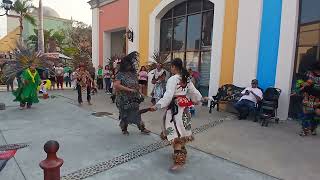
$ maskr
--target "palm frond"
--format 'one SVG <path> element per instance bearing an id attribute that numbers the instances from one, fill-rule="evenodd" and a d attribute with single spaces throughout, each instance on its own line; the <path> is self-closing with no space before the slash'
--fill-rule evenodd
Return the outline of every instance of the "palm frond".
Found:
<path id="1" fill-rule="evenodd" d="M 17 44 L 17 48 L 14 52 L 15 58 L 16 58 L 14 66 L 10 65 L 7 65 L 4 71 L 4 76 L 8 79 L 13 78 L 22 71 L 27 68 L 33 63 L 34 63 L 41 69 L 49 68 L 50 70 L 51 66 L 50 61 L 46 61 L 43 56 L 38 53 L 30 48 L 20 43 Z"/>
<path id="2" fill-rule="evenodd" d="M 152 59 L 153 61 L 149 63 L 149 69 L 155 69 L 157 65 L 157 64 L 161 64 L 164 69 L 168 71 L 170 71 L 170 57 L 169 59 L 170 54 L 168 53 L 160 53 L 159 51 L 155 51 L 153 54 Z"/>
<path id="3" fill-rule="evenodd" d="M 16 0 L 13 5 L 13 9 L 16 13 L 20 14 L 24 14 L 29 12 L 30 8 L 33 7 L 32 2 L 32 0 Z"/>
<path id="4" fill-rule="evenodd" d="M 36 23 L 36 19 L 30 14 L 28 13 L 24 15 L 24 19 L 27 21 L 28 21 L 34 26 L 38 25 Z"/>

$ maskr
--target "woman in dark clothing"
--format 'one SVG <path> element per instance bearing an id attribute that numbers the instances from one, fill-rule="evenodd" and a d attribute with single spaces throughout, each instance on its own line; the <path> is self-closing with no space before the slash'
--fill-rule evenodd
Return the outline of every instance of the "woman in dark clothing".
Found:
<path id="1" fill-rule="evenodd" d="M 128 56 L 124 57 L 121 61 L 119 70 L 115 77 L 114 87 L 116 92 L 116 105 L 119 110 L 120 126 L 124 135 L 129 135 L 129 132 L 127 130 L 128 124 L 136 124 L 141 132 L 149 135 L 150 131 L 146 129 L 144 124 L 141 119 L 141 115 L 139 112 L 139 107 L 140 103 L 144 100 L 143 96 L 139 92 L 139 85 L 138 81 L 136 68 L 135 66 L 138 61 L 138 52 L 131 52 Z"/>

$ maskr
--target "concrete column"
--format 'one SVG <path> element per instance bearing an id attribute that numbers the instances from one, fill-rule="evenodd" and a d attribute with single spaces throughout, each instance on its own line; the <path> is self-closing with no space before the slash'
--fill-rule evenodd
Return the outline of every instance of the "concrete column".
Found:
<path id="1" fill-rule="evenodd" d="M 299 13 L 299 0 L 283 0 L 282 10 L 280 38 L 278 55 L 278 59 L 276 75 L 275 87 L 280 88 L 282 91 L 279 102 L 279 106 L 278 115 L 281 120 L 287 120 L 289 107 L 293 73 L 295 57 L 296 49 L 297 32 Z"/>
<path id="2" fill-rule="evenodd" d="M 129 24 L 128 28 L 132 30 L 134 34 L 133 41 L 134 42 L 132 42 L 128 40 L 128 53 L 130 53 L 134 51 L 138 51 L 139 49 L 139 31 L 140 7 L 140 0 L 129 0 Z"/>
<path id="3" fill-rule="evenodd" d="M 234 67 L 233 84 L 240 86 L 245 87 L 249 86 L 252 79 L 256 78 L 259 49 L 260 35 L 261 27 L 262 5 L 262 0 L 239 0 L 239 11 L 238 18 L 237 33 L 236 50 Z"/>
<path id="4" fill-rule="evenodd" d="M 92 11 L 92 61 L 95 68 L 98 68 L 99 62 L 99 8 L 93 8 Z"/>
<path id="5" fill-rule="evenodd" d="M 107 59 L 111 57 L 112 56 L 111 51 L 111 32 L 104 32 L 103 35 L 103 66 L 105 66 L 107 62 Z"/>

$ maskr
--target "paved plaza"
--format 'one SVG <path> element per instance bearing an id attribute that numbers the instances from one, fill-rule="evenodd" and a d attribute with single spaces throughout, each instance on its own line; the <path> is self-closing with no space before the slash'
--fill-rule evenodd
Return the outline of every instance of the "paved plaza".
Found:
<path id="1" fill-rule="evenodd" d="M 197 112 L 193 120 L 196 140 L 188 146 L 189 152 L 189 158 L 186 166 L 181 172 L 173 173 L 168 171 L 171 161 L 170 157 L 172 150 L 165 142 L 161 141 L 158 135 L 160 131 L 162 112 L 148 113 L 142 115 L 146 125 L 153 132 L 150 136 L 142 135 L 134 125 L 129 127 L 130 137 L 123 136 L 120 131 L 117 118 L 117 109 L 106 94 L 101 92 L 93 97 L 93 105 L 89 106 L 85 104 L 80 108 L 75 102 L 76 92 L 71 90 L 50 92 L 55 98 L 44 100 L 34 106 L 31 110 L 25 111 L 18 110 L 17 103 L 12 102 L 13 96 L 6 92 L 0 92 L 0 101 L 6 103 L 7 109 L 0 112 L 0 144 L 25 143 L 30 143 L 30 147 L 18 151 L 14 159 L 10 160 L 5 168 L 0 174 L 0 180 L 38 180 L 43 179 L 43 174 L 38 164 L 41 160 L 45 159 L 46 155 L 43 150 L 44 143 L 49 140 L 57 140 L 60 144 L 59 157 L 65 159 L 61 170 L 62 180 L 77 176 L 92 180 L 107 180 L 138 179 L 153 180 L 157 179 L 220 180 L 267 180 L 277 179 L 300 180 L 317 180 L 320 176 L 318 169 L 320 146 L 320 137 L 300 138 L 296 134 L 299 128 L 296 123 L 285 122 L 278 125 L 273 124 L 268 128 L 262 128 L 257 123 L 235 120 L 234 115 L 215 112 L 210 115 L 205 107 L 198 107 Z M 111 114 L 108 116 L 97 117 L 91 114 L 95 112 L 104 112 Z M 148 99 L 141 107 L 146 107 L 150 104 Z"/>

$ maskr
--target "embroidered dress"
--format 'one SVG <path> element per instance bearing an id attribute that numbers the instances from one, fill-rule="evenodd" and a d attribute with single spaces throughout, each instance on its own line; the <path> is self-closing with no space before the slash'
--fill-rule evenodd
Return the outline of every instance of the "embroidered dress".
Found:
<path id="1" fill-rule="evenodd" d="M 117 108 L 119 109 L 119 117 L 121 121 L 120 124 L 121 127 L 126 126 L 129 124 L 135 124 L 139 126 L 142 125 L 141 116 L 139 112 L 139 106 L 141 102 L 143 102 L 144 98 L 143 97 L 140 93 L 136 92 L 135 93 L 123 91 L 118 91 L 116 94 L 116 100 L 115 100 Z M 137 78 L 137 74 L 130 72 L 118 72 L 115 78 L 116 81 L 120 81 L 123 86 L 134 89 L 139 89 L 138 79 Z"/>
<path id="2" fill-rule="evenodd" d="M 309 85 L 305 86 L 302 91 L 297 93 L 302 93 L 303 97 L 303 102 L 302 100 L 303 108 L 303 113 L 304 115 L 302 119 L 302 130 L 300 134 L 301 136 L 305 136 L 311 133 L 312 135 L 316 135 L 316 130 L 319 123 L 320 116 L 317 113 L 317 111 L 320 107 L 320 78 L 316 73 L 312 72 L 307 72 L 306 76 L 308 80 L 305 83 Z"/>
<path id="3" fill-rule="evenodd" d="M 16 98 L 14 101 L 18 101 L 22 103 L 37 103 L 39 102 L 37 92 L 38 85 L 39 85 L 41 81 L 38 73 L 35 69 L 35 72 L 33 73 L 29 70 L 31 69 L 25 69 L 21 75 L 21 81 L 20 85 L 17 90 L 13 93 Z"/>
<path id="4" fill-rule="evenodd" d="M 165 78 L 166 74 L 164 69 L 163 69 L 159 71 L 156 68 L 154 71 L 154 76 L 153 80 L 152 80 L 155 86 L 154 87 L 152 94 L 153 99 L 157 102 L 162 98 L 165 92 L 165 86 L 166 86 L 165 82 Z"/>
<path id="5" fill-rule="evenodd" d="M 192 82 L 188 82 L 187 85 L 182 85 L 180 75 L 173 75 L 168 81 L 166 87 L 166 91 L 162 99 L 159 100 L 156 105 L 159 108 L 167 108 L 163 122 L 163 129 L 162 135 L 166 137 L 168 141 L 173 142 L 178 142 L 185 143 L 193 140 L 191 125 L 191 116 L 189 108 L 193 103 L 191 102 L 198 102 L 202 100 L 202 96 L 198 90 L 195 87 Z"/>

